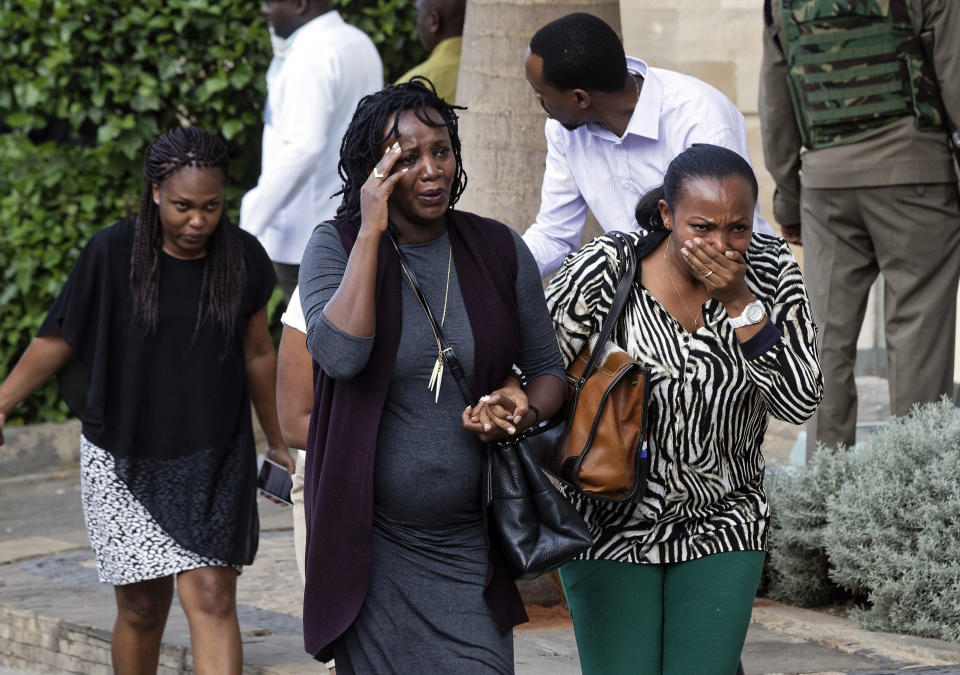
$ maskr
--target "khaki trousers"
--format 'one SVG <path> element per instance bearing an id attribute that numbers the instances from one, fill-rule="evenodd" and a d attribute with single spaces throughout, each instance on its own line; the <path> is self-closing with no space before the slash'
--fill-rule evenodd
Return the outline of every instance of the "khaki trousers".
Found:
<path id="1" fill-rule="evenodd" d="M 824 398 L 808 429 L 808 458 L 816 441 L 828 446 L 854 445 L 857 404 L 854 370 L 858 337 L 864 317 L 869 290 L 879 272 L 884 278 L 884 317 L 891 407 L 893 415 L 905 415 L 915 403 L 934 401 L 944 394 L 952 396 L 956 306 L 960 261 L 960 208 L 956 183 L 836 189 L 803 189 L 801 198 L 805 277 L 818 334 L 818 345 L 824 380 Z"/>

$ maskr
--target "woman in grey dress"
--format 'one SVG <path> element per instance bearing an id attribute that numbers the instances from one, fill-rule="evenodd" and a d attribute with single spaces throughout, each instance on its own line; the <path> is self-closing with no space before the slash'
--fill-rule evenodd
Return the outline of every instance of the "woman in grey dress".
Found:
<path id="1" fill-rule="evenodd" d="M 301 263 L 300 290 L 308 328 L 307 346 L 316 361 L 315 399 L 307 450 L 306 489 L 307 544 L 304 625 L 307 649 L 320 659 L 335 654 L 338 674 L 408 672 L 513 673 L 512 626 L 526 620 L 518 593 L 487 533 L 482 494 L 485 442 L 522 430 L 557 411 L 563 400 L 564 372 L 533 258 L 518 236 L 501 223 L 452 209 L 467 182 L 460 160 L 455 108 L 436 96 L 428 80 L 416 79 L 363 98 L 342 144 L 340 170 L 346 184 L 337 220 L 317 226 Z M 419 280 L 428 305 L 454 348 L 475 393 L 490 393 L 499 406 L 466 407 L 449 369 L 438 357 L 438 345 L 409 277 Z M 514 363 L 527 375 L 529 406 L 513 406 L 523 395 L 499 387 Z M 405 258 L 402 264 L 390 238 L 394 236 Z"/>

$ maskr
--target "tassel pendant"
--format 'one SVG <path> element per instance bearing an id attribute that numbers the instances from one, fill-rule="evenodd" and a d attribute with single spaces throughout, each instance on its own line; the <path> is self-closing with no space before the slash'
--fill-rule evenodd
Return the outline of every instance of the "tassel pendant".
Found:
<path id="1" fill-rule="evenodd" d="M 428 385 L 428 390 L 435 392 L 435 403 L 437 403 L 439 399 L 439 394 L 442 378 L 444 366 L 442 354 L 438 353 Z"/>

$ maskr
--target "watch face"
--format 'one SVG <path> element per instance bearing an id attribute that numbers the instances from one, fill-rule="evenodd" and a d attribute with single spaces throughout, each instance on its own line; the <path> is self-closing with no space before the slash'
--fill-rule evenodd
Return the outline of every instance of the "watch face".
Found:
<path id="1" fill-rule="evenodd" d="M 758 303 L 752 304 L 746 308 L 746 317 L 751 325 L 758 323 L 763 319 L 765 312 L 763 306 Z"/>

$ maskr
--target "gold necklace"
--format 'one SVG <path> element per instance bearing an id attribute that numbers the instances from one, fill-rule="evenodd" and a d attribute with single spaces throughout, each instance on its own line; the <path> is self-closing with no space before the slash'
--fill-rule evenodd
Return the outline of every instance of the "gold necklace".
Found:
<path id="1" fill-rule="evenodd" d="M 444 361 L 441 342 L 438 335 L 434 334 L 437 346 L 438 352 L 428 384 L 428 390 L 435 392 L 435 404 L 439 399 L 439 393 L 442 380 L 444 365 Z M 452 266 L 452 241 L 449 246 L 448 259 L 448 264 L 443 309 L 440 323 L 439 324 L 441 331 L 444 324 L 447 311 L 450 282 Z M 401 266 L 411 286 L 415 288 L 415 284 L 401 258 Z"/>
<path id="2" fill-rule="evenodd" d="M 700 316 L 702 312 L 702 305 L 695 317 L 684 300 L 674 279 L 670 270 L 670 265 L 667 260 L 667 252 L 668 244 L 664 247 L 663 259 L 667 270 L 668 276 L 686 312 L 693 322 L 693 333 L 697 330 L 699 324 Z"/>

